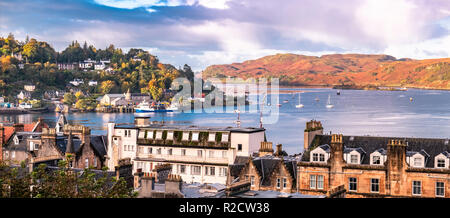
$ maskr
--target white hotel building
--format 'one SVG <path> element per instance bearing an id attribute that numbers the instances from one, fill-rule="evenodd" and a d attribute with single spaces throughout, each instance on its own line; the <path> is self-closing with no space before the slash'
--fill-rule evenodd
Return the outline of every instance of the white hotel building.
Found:
<path id="1" fill-rule="evenodd" d="M 148 117 L 135 117 L 135 124 L 122 124 L 108 123 L 108 153 L 107 166 L 112 169 L 116 166 L 119 159 L 126 158 L 131 158 L 133 165 L 133 173 L 140 169 L 144 172 L 151 172 L 157 165 L 164 164 L 171 164 L 172 168 L 172 174 L 180 175 L 185 182 L 212 183 L 218 183 L 225 184 L 228 176 L 228 166 L 236 161 L 245 159 L 258 151 L 260 144 L 265 138 L 265 128 L 207 127 L 173 125 L 151 124 Z"/>

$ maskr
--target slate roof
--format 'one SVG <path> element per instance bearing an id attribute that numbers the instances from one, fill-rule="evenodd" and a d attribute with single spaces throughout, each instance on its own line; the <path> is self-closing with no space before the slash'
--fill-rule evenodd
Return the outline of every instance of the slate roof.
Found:
<path id="1" fill-rule="evenodd" d="M 98 154 L 100 157 L 104 157 L 107 153 L 106 148 L 107 139 L 106 136 L 100 135 L 91 135 L 90 142 L 91 140 L 91 144 L 94 149 Z"/>
<path id="2" fill-rule="evenodd" d="M 450 152 L 450 143 L 448 143 L 448 139 L 428 138 L 416 138 L 394 137 L 384 137 L 366 136 L 343 136 L 343 140 L 344 144 L 347 148 L 357 148 L 359 147 L 365 151 L 369 155 L 373 152 L 381 148 L 387 150 L 387 145 L 390 140 L 405 140 L 407 144 L 406 150 L 419 152 L 423 149 L 430 157 L 432 161 L 428 161 L 425 166 L 426 167 L 434 168 L 434 157 L 439 154 L 445 151 Z M 318 145 L 323 145 L 331 143 L 331 135 L 316 135 L 310 147 L 314 148 Z M 365 158 L 362 160 L 362 164 L 369 164 L 369 158 Z M 306 156 L 303 156 L 302 161 L 309 161 Z M 353 137 L 353 141 L 349 139 Z"/>
<path id="3" fill-rule="evenodd" d="M 257 157 L 252 161 L 259 174 L 261 178 L 261 185 L 264 186 L 271 186 L 271 176 L 273 172 L 276 168 L 281 162 L 281 158 L 279 158 L 271 156 L 265 156 L 261 157 Z"/>

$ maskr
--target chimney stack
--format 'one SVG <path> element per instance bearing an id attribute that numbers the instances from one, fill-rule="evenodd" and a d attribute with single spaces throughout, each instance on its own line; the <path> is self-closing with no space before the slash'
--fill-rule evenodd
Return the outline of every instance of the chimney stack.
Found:
<path id="1" fill-rule="evenodd" d="M 147 126 L 150 125 L 150 117 L 135 117 L 134 124 L 139 127 Z"/>
<path id="2" fill-rule="evenodd" d="M 24 124 L 20 124 L 18 123 L 13 125 L 14 131 L 15 132 L 23 132 L 24 130 Z"/>
<path id="3" fill-rule="evenodd" d="M 165 193 L 171 195 L 183 195 L 182 192 L 182 180 L 180 175 L 169 174 L 168 177 L 165 182 Z"/>
<path id="4" fill-rule="evenodd" d="M 153 173 L 143 173 L 143 175 L 141 179 L 141 188 L 139 191 L 138 197 L 141 198 L 150 198 L 152 197 L 152 193 L 154 190 L 155 179 L 156 175 Z"/>
<path id="5" fill-rule="evenodd" d="M 407 145 L 404 140 L 389 140 L 387 147 L 387 159 L 386 163 L 387 169 L 387 178 L 388 176 L 387 183 L 387 193 L 394 196 L 397 195 L 406 195 L 405 190 L 401 185 L 406 183 L 405 178 L 405 173 L 407 168 L 406 159 L 406 149 Z"/>
<path id="6" fill-rule="evenodd" d="M 304 151 L 302 152 L 306 152 L 308 149 L 313 140 L 316 135 L 323 135 L 323 129 L 322 125 L 320 121 L 312 120 L 306 123 L 306 127 L 304 131 Z"/>
<path id="7" fill-rule="evenodd" d="M 274 151 L 273 150 L 273 143 L 271 142 L 261 142 L 259 152 L 259 157 L 261 157 L 267 155 L 272 155 Z"/>

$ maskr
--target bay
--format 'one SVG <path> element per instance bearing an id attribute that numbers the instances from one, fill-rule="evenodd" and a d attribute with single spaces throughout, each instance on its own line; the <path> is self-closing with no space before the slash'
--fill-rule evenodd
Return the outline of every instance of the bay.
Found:
<path id="1" fill-rule="evenodd" d="M 428 90 L 410 89 L 406 91 L 341 90 L 341 95 L 336 95 L 337 90 L 321 88 L 308 89 L 304 88 L 282 88 L 279 97 L 281 105 L 277 122 L 272 124 L 262 124 L 266 130 L 267 140 L 277 144 L 283 144 L 283 149 L 290 154 L 298 153 L 303 150 L 303 132 L 307 121 L 314 119 L 322 122 L 325 133 L 341 133 L 345 135 L 361 135 L 407 137 L 448 138 L 450 134 L 450 92 L 441 90 Z M 174 124 L 208 126 L 236 126 L 237 114 L 233 112 L 229 113 L 153 113 L 147 114 L 152 121 L 163 121 Z M 65 115 L 71 124 L 81 124 L 91 127 L 93 134 L 106 134 L 106 122 L 127 123 L 133 123 L 135 113 L 72 113 Z M 35 121 L 41 116 L 52 128 L 59 115 L 56 113 L 47 113 L 43 114 L 0 115 L 0 122 L 6 123 L 10 122 L 29 123 Z M 249 113 L 242 105 L 240 117 L 242 127 L 260 127 L 260 113 Z M 298 96 L 296 92 L 301 92 L 301 102 L 305 108 L 295 108 L 298 103 Z M 329 94 L 334 107 L 330 109 L 325 108 Z M 409 101 L 411 96 L 414 101 Z M 290 102 L 283 103 L 286 99 Z"/>

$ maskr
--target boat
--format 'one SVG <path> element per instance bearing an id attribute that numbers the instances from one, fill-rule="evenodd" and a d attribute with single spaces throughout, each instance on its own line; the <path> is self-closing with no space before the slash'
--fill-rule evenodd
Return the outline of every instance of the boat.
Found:
<path id="1" fill-rule="evenodd" d="M 284 100 L 283 103 L 288 103 L 290 101 L 288 100 Z"/>
<path id="2" fill-rule="evenodd" d="M 281 107 L 282 104 L 279 104 L 278 102 L 277 106 L 280 107 Z"/>
<path id="3" fill-rule="evenodd" d="M 337 94 L 338 95 L 340 95 L 340 91 L 338 89 Z"/>
<path id="4" fill-rule="evenodd" d="M 332 108 L 335 106 L 331 104 L 331 97 L 329 94 L 328 99 L 328 101 L 326 107 L 327 108 Z"/>
<path id="5" fill-rule="evenodd" d="M 316 101 L 318 102 L 319 100 L 320 99 L 316 97 L 315 100 Z"/>
<path id="6" fill-rule="evenodd" d="M 411 96 L 410 99 L 411 103 L 413 100 L 413 98 Z"/>
<path id="7" fill-rule="evenodd" d="M 174 105 L 171 105 L 167 106 L 167 103 L 160 103 L 156 104 L 154 103 L 151 105 L 147 102 L 145 100 L 135 107 L 135 112 L 138 113 L 158 112 L 173 112 L 179 109 L 178 108 Z"/>
<path id="8" fill-rule="evenodd" d="M 302 103 L 301 105 L 300 94 L 299 92 L 299 104 L 298 104 L 294 107 L 299 108 L 303 108 L 304 106 Z"/>

